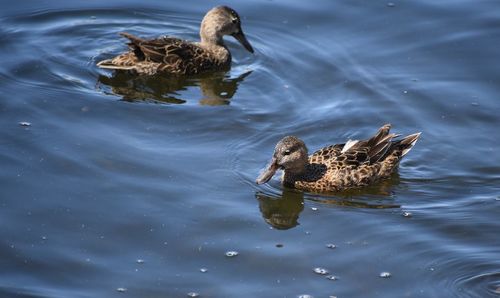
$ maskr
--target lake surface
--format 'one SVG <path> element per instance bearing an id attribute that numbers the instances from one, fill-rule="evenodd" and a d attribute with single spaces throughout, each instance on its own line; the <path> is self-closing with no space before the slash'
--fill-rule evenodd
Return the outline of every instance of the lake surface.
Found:
<path id="1" fill-rule="evenodd" d="M 342 1 L 279 1 L 225 2 L 240 13 L 244 30 L 257 53 L 249 54 L 232 37 L 226 39 L 234 57 L 231 71 L 190 78 L 136 78 L 98 69 L 95 63 L 125 50 L 124 40 L 116 34 L 124 30 L 144 37 L 171 35 L 197 40 L 200 20 L 208 9 L 221 3 L 212 1 L 29 1 L 3 1 L 0 16 L 0 263 L 0 297 L 186 297 L 191 296 L 208 297 L 370 297 L 500 297 L 500 13 L 499 1 Z M 282 189 L 277 177 L 261 187 L 253 182 L 269 160 L 276 142 L 286 135 L 297 135 L 305 141 L 311 152 L 325 145 L 369 136 L 385 123 L 392 123 L 395 133 L 410 134 L 421 130 L 422 138 L 402 162 L 398 174 L 373 187 L 332 196 L 323 196 Z M 338 279 L 332 280 L 313 271 L 319 266 Z M 238 256 L 226 257 L 228 251 L 238 251 Z"/>

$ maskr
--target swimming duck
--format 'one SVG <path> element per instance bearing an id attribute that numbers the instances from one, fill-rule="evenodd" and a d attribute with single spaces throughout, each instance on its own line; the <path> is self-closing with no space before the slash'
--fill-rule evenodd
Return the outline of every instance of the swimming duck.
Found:
<path id="1" fill-rule="evenodd" d="M 345 143 L 328 146 L 317 151 L 308 157 L 308 150 L 304 142 L 295 136 L 288 136 L 277 142 L 272 159 L 267 169 L 256 180 L 257 184 L 265 183 L 271 179 L 279 168 L 283 170 L 282 182 L 284 186 L 312 192 L 336 192 L 369 185 L 381 179 L 389 177 L 396 169 L 401 159 L 413 148 L 421 133 L 412 134 L 398 140 L 392 140 L 400 135 L 389 133 L 391 125 L 387 124 L 380 128 L 376 134 L 368 140 L 349 140 Z"/>
<path id="2" fill-rule="evenodd" d="M 255 52 L 241 29 L 241 20 L 237 12 L 226 6 L 220 6 L 211 9 L 203 18 L 200 29 L 201 42 L 191 42 L 168 36 L 150 40 L 143 39 L 124 32 L 119 34 L 129 40 L 129 51 L 113 58 L 101 61 L 97 64 L 100 68 L 131 71 L 140 74 L 152 75 L 158 73 L 165 73 L 189 75 L 210 71 L 228 70 L 231 63 L 231 55 L 223 40 L 223 35 L 231 35 L 243 45 L 250 53 Z"/>

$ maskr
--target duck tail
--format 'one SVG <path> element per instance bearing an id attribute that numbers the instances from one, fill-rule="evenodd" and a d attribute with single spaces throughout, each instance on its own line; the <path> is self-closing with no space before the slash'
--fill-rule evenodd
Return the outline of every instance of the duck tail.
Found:
<path id="1" fill-rule="evenodd" d="M 120 35 L 126 38 L 130 41 L 128 44 L 129 47 L 132 51 L 120 55 L 113 58 L 104 60 L 97 63 L 97 66 L 104 69 L 125 70 L 137 70 L 136 66 L 136 62 L 139 61 L 144 60 L 144 55 L 140 48 L 140 43 L 144 41 L 144 40 L 131 34 L 125 32 L 121 32 Z"/>
<path id="2" fill-rule="evenodd" d="M 413 147 L 415 145 L 421 134 L 421 132 L 420 132 L 413 134 L 409 135 L 398 141 L 394 143 L 400 151 L 401 149 L 401 157 L 405 156 Z"/>
<path id="3" fill-rule="evenodd" d="M 391 142 L 393 138 L 398 137 L 398 135 L 393 133 L 389 133 L 391 128 L 391 124 L 384 124 L 373 137 L 368 140 L 366 146 L 370 148 L 368 153 L 371 162 L 379 161 L 385 156 L 391 146 L 392 142 Z"/>
<path id="4" fill-rule="evenodd" d="M 379 129 L 375 135 L 367 141 L 367 146 L 372 147 L 380 143 L 381 140 L 388 135 L 391 128 L 391 124 L 386 124 L 379 128 Z"/>
<path id="5" fill-rule="evenodd" d="M 119 65 L 113 62 L 114 59 L 105 59 L 107 60 L 103 60 L 97 63 L 97 66 L 104 69 L 126 70 L 134 70 L 135 68 L 135 66 L 131 65 Z"/>
<path id="6" fill-rule="evenodd" d="M 118 34 L 125 38 L 129 39 L 130 42 L 134 44 L 138 44 L 144 41 L 144 39 L 138 37 L 132 34 L 125 32 L 121 32 Z"/>
<path id="7" fill-rule="evenodd" d="M 419 137 L 421 133 L 419 132 L 405 137 L 402 139 L 392 142 L 390 142 L 390 146 L 387 150 L 385 155 L 381 159 L 381 164 L 382 166 L 379 171 L 379 175 L 383 177 L 389 176 L 395 169 L 398 165 L 401 159 L 412 149 Z"/>

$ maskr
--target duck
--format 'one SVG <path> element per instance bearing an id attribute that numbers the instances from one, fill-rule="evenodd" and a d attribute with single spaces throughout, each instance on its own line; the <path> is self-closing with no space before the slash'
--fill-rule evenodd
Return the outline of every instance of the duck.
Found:
<path id="1" fill-rule="evenodd" d="M 283 186 L 304 191 L 320 193 L 339 192 L 371 185 L 382 179 L 388 178 L 398 167 L 400 161 L 414 146 L 422 132 L 415 133 L 399 139 L 400 135 L 390 133 L 391 124 L 384 124 L 375 135 L 366 140 L 349 140 L 342 144 L 336 144 L 324 147 L 308 156 L 308 150 L 304 142 L 296 136 L 286 136 L 277 143 L 270 163 L 257 179 L 255 183 L 260 184 L 268 182 L 279 169 L 283 170 L 281 181 Z"/>
<path id="2" fill-rule="evenodd" d="M 208 11 L 201 22 L 199 42 L 193 42 L 173 37 L 166 36 L 154 39 L 144 39 L 123 31 L 119 34 L 128 40 L 128 51 L 113 58 L 100 61 L 97 66 L 104 69 L 122 70 L 141 75 L 153 75 L 163 73 L 178 75 L 192 75 L 212 71 L 220 71 L 229 70 L 231 63 L 231 54 L 223 39 L 224 35 L 232 35 L 250 54 L 255 52 L 242 30 L 240 17 L 234 9 L 226 6 L 217 6 Z"/>

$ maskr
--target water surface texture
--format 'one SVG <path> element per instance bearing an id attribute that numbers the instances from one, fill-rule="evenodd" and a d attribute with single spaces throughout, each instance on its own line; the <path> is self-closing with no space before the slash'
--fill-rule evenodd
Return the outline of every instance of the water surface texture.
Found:
<path id="1" fill-rule="evenodd" d="M 231 71 L 188 78 L 137 78 L 98 69 L 94 64 L 126 49 L 117 32 L 126 31 L 149 38 L 167 34 L 196 40 L 200 21 L 207 9 L 222 3 L 211 1 L 52 1 L 3 1 L 0 19 L 0 297 L 185 297 L 189 295 L 204 297 L 331 297 L 500 297 L 500 67 L 500 2 L 494 1 L 287 1 L 226 2 L 241 14 L 244 31 L 257 53 L 251 55 L 230 37 L 226 39 L 234 57 Z M 371 136 L 383 123 L 392 123 L 395 132 L 406 134 L 422 131 L 422 137 L 391 179 L 369 188 L 331 196 L 322 196 L 282 189 L 276 176 L 269 184 L 258 186 L 253 182 L 270 158 L 276 142 L 285 135 L 297 135 L 307 143 L 311 152 L 327 144 Z M 323 268 L 336 278 L 325 278 Z"/>

